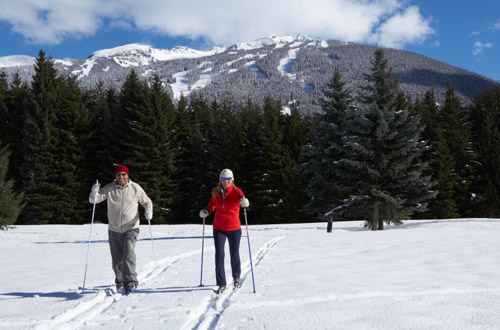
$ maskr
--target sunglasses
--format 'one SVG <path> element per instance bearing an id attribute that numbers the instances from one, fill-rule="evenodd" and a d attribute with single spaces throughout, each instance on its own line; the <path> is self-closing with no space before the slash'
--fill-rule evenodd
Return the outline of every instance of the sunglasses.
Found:
<path id="1" fill-rule="evenodd" d="M 116 173 L 117 176 L 125 176 L 128 174 L 124 173 Z"/>
<path id="2" fill-rule="evenodd" d="M 223 177 L 219 178 L 223 181 L 227 181 L 225 180 L 229 181 L 232 180 L 232 177 L 226 177 L 228 178 Z"/>

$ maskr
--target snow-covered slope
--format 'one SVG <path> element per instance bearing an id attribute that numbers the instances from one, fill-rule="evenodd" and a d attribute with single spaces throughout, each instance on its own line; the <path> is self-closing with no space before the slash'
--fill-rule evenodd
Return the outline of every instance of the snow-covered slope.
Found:
<path id="1" fill-rule="evenodd" d="M 60 225 L 20 226 L 16 229 L 0 233 L 0 330 L 49 329 L 265 329 L 282 330 L 325 329 L 470 330 L 498 329 L 500 300 L 500 219 L 460 219 L 462 220 L 410 221 L 399 227 L 389 226 L 384 231 L 372 232 L 364 228 L 362 222 L 348 222 L 334 223 L 333 233 L 326 233 L 326 223 L 249 226 L 249 238 L 244 227 L 240 251 L 242 266 L 242 287 L 233 293 L 231 286 L 219 298 L 215 299 L 214 249 L 210 229 L 206 230 L 204 265 L 201 273 L 201 225 L 152 225 L 153 242 L 147 225 L 142 226 L 136 247 L 139 288 L 128 297 L 112 293 L 113 275 L 107 238 L 107 225 L 93 224 L 85 289 L 83 295 L 77 288 L 83 284 L 90 226 L 68 226 Z M 253 272 L 252 278 L 247 240 L 251 243 Z M 230 281 L 229 252 L 226 258 L 226 273 Z"/>
<path id="2" fill-rule="evenodd" d="M 170 50 L 166 49 L 156 49 L 149 45 L 137 44 L 131 44 L 109 49 L 100 50 L 93 53 L 89 58 L 95 60 L 99 58 L 109 58 L 113 60 L 119 65 L 123 67 L 138 66 L 144 66 L 156 61 L 166 61 L 178 59 L 196 58 L 200 57 L 211 56 L 225 50 L 224 48 L 214 48 L 209 51 L 201 51 L 179 46 Z"/>
<path id="3" fill-rule="evenodd" d="M 28 66 L 32 66 L 35 62 L 36 58 L 31 56 L 21 55 L 12 55 L 10 56 L 6 56 L 0 57 L 0 68 L 13 67 Z"/>
<path id="4" fill-rule="evenodd" d="M 296 43 L 295 47 L 304 42 L 312 41 L 315 39 L 299 34 L 295 36 L 273 36 L 266 38 L 262 38 L 252 42 L 247 42 L 239 43 L 229 47 L 214 47 L 207 51 L 196 50 L 183 46 L 178 46 L 171 49 L 156 49 L 149 45 L 134 43 L 108 49 L 98 50 L 87 57 L 86 62 L 103 58 L 111 59 L 119 65 L 123 67 L 134 67 L 148 65 L 153 62 L 158 61 L 167 61 L 181 59 L 190 59 L 194 58 L 207 57 L 230 50 L 252 50 L 264 47 L 270 45 L 274 45 L 278 47 L 282 47 L 287 44 Z M 36 58 L 31 56 L 17 55 L 0 57 L 0 67 L 12 67 L 33 65 Z M 71 65 L 71 59 L 59 60 L 55 59 L 56 62 L 62 62 L 66 65 Z M 326 46 L 326 41 L 316 40 Z"/>
<path id="5" fill-rule="evenodd" d="M 294 36 L 275 36 L 275 35 L 265 38 L 261 38 L 256 40 L 252 42 L 246 42 L 238 43 L 228 48 L 231 50 L 251 50 L 261 48 L 270 45 L 274 45 L 277 47 L 282 47 L 288 44 L 291 44 L 295 42 L 300 43 L 313 41 L 314 39 L 304 35 L 300 34 Z"/>
<path id="6" fill-rule="evenodd" d="M 73 74 L 83 88 L 93 88 L 98 81 L 119 89 L 131 70 L 135 70 L 144 80 L 156 75 L 161 79 L 173 98 L 177 99 L 182 95 L 187 96 L 195 90 L 209 101 L 228 99 L 236 104 L 249 99 L 258 103 L 268 96 L 278 100 L 283 104 L 295 101 L 304 113 L 318 111 L 319 98 L 323 97 L 323 90 L 337 68 L 349 87 L 355 94 L 363 84 L 364 74 L 369 72 L 375 47 L 345 42 L 318 40 L 300 34 L 293 36 L 272 36 L 249 42 L 238 43 L 228 47 L 217 47 L 204 51 L 181 46 L 170 49 L 158 49 L 142 44 L 133 44 L 96 51 L 84 59 L 55 59 L 54 63 L 59 72 Z M 471 72 L 413 53 L 387 48 L 386 54 L 403 91 L 412 99 L 423 94 L 432 88 L 438 102 L 443 101 L 448 81 L 452 83 L 458 96 L 463 97 L 465 102 L 472 100 L 476 93 L 494 86 L 494 82 Z M 33 67 L 34 57 L 0 57 L 0 67 L 10 75 L 18 72 L 23 80 L 29 81 L 34 73 Z"/>

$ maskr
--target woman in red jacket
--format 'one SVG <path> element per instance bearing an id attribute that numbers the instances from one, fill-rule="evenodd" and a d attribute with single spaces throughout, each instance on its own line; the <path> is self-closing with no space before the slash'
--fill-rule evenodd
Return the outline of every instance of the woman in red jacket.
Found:
<path id="1" fill-rule="evenodd" d="M 241 266 L 239 253 L 239 249 L 242 232 L 241 229 L 241 224 L 239 216 L 240 206 L 245 208 L 249 206 L 249 201 L 245 197 L 241 189 L 237 188 L 234 184 L 234 177 L 232 171 L 228 169 L 223 169 L 220 174 L 220 179 L 218 184 L 212 191 L 212 196 L 210 201 L 206 208 L 200 211 L 200 217 L 204 218 L 208 216 L 211 212 L 216 211 L 213 223 L 213 233 L 215 249 L 216 281 L 219 287 L 216 293 L 222 293 L 227 286 L 224 265 L 224 250 L 226 239 L 228 240 L 231 261 L 231 265 L 234 288 L 238 288 L 241 284 L 240 276 L 241 272 Z"/>

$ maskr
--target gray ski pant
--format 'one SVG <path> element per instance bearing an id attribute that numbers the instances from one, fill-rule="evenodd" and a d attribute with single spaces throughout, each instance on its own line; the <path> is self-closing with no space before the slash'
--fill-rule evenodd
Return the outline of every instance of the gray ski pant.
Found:
<path id="1" fill-rule="evenodd" d="M 139 232 L 138 228 L 122 233 L 120 233 L 108 230 L 108 235 L 112 261 L 112 267 L 115 274 L 115 282 L 118 286 L 129 287 L 138 285 L 136 270 L 136 261 L 135 246 Z"/>

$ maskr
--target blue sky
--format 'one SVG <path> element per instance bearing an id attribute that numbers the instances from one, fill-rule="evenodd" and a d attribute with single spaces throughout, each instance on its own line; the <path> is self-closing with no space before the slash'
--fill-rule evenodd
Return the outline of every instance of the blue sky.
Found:
<path id="1" fill-rule="evenodd" d="M 365 44 L 378 45 L 412 51 L 472 71 L 493 79 L 500 81 L 500 0 L 456 1 L 446 0 L 256 0 L 243 2 L 231 0 L 187 0 L 43 0 L 0 0 L 0 56 L 15 55 L 25 55 L 36 56 L 41 48 L 53 58 L 84 58 L 97 50 L 133 43 L 145 43 L 157 48 L 171 49 L 176 46 L 186 46 L 197 49 L 206 50 L 213 46 L 229 46 L 238 42 L 246 42 L 273 35 L 293 35 L 301 33 L 314 38 L 357 42 Z"/>

